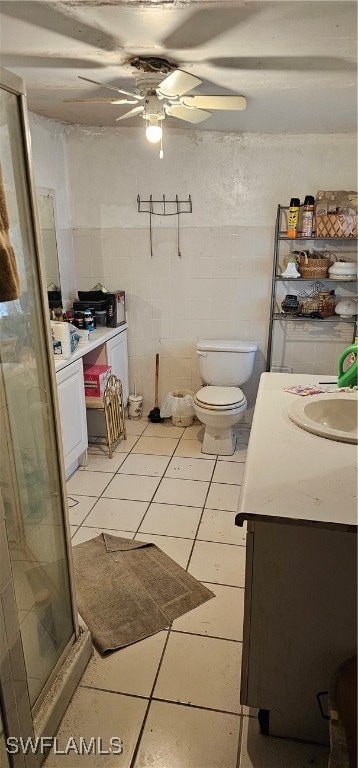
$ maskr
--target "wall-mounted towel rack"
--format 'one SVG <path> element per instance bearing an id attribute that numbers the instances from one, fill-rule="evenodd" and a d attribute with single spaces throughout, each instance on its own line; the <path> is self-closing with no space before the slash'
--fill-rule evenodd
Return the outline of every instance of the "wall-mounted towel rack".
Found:
<path id="1" fill-rule="evenodd" d="M 175 196 L 175 199 L 167 200 L 164 194 L 160 200 L 154 200 L 151 194 L 148 200 L 142 200 L 138 193 L 137 198 L 138 212 L 149 213 L 153 215 L 165 216 L 178 215 L 182 213 L 192 213 L 192 202 L 191 195 L 188 195 L 187 200 L 179 200 L 178 195 Z M 157 210 L 154 209 L 156 205 Z"/>
<path id="2" fill-rule="evenodd" d="M 178 257 L 181 258 L 180 241 L 179 215 L 183 213 L 192 213 L 192 202 L 191 195 L 188 195 L 188 200 L 180 200 L 177 194 L 174 200 L 167 200 L 164 194 L 161 200 L 154 200 L 152 195 L 146 200 L 142 200 L 138 193 L 137 200 L 138 212 L 149 213 L 150 250 L 151 259 L 153 255 L 152 220 L 152 216 L 178 216 L 177 225 L 177 249 Z M 156 206 L 158 210 L 154 210 Z"/>

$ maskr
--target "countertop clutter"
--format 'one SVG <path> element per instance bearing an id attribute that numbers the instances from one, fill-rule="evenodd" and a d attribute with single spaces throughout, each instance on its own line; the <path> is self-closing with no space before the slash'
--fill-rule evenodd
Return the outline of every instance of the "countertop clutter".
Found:
<path id="1" fill-rule="evenodd" d="M 323 381 L 332 382 L 332 377 L 299 374 L 264 373 L 261 378 L 255 409 L 236 523 L 240 525 L 246 520 L 274 520 L 342 529 L 357 526 L 356 446 L 326 439 L 306 432 L 292 422 L 288 415 L 288 409 L 296 395 L 284 391 L 285 387 L 294 384 L 317 384 Z"/>
<path id="2" fill-rule="evenodd" d="M 128 324 L 124 324 L 116 328 L 99 328 L 91 332 L 89 336 L 89 343 L 79 344 L 73 353 L 69 358 L 62 357 L 55 359 L 55 368 L 56 372 L 64 368 L 73 362 L 83 357 L 100 345 L 105 343 L 127 329 L 128 328 Z"/>

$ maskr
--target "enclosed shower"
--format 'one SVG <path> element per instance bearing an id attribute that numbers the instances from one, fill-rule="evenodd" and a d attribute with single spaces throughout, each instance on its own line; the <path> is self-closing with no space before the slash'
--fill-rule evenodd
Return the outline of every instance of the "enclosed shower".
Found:
<path id="1" fill-rule="evenodd" d="M 24 88 L 21 80 L 2 69 L 0 98 L 0 438 L 0 512 L 1 570 L 0 574 L 1 670 L 1 759 L 11 765 L 33 766 L 40 764 L 43 756 L 10 755 L 5 750 L 6 739 L 38 733 L 49 735 L 55 730 L 89 656 L 89 643 L 79 629 L 72 580 L 66 493 L 62 459 L 57 400 L 49 326 L 47 299 L 43 285 L 41 246 L 31 168 L 30 145 Z"/>

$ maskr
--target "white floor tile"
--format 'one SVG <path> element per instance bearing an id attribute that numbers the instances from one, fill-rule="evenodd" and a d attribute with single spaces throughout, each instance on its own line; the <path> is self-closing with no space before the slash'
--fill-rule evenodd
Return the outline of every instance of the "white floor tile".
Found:
<path id="1" fill-rule="evenodd" d="M 165 456 L 136 454 L 129 454 L 120 468 L 119 473 L 141 475 L 154 476 L 161 477 L 164 473 L 169 461 L 169 457 Z"/>
<path id="2" fill-rule="evenodd" d="M 58 735 L 58 747 L 63 749 L 71 736 L 79 742 L 80 735 L 89 743 L 92 736 L 102 737 L 102 749 L 108 749 L 110 745 L 110 738 L 116 736 L 122 739 L 124 749 L 123 754 L 112 754 L 101 757 L 94 755 L 83 756 L 72 751 L 67 755 L 59 755 L 50 754 L 45 763 L 46 768 L 84 768 L 96 768 L 100 766 L 107 768 L 129 768 L 140 729 L 143 722 L 148 704 L 147 700 L 101 691 L 78 687 L 61 723 Z"/>
<path id="3" fill-rule="evenodd" d="M 131 539 L 134 535 L 133 531 L 127 531 L 102 528 L 91 527 L 81 526 L 77 531 L 74 536 L 71 542 L 73 546 L 82 543 L 98 536 L 103 532 L 115 536 Z"/>
<path id="4" fill-rule="evenodd" d="M 240 718 L 235 715 L 226 714 L 204 710 L 168 703 L 152 701 L 134 768 L 202 768 L 237 768 L 237 748 L 239 737 Z"/>
<path id="5" fill-rule="evenodd" d="M 203 424 L 199 423 L 195 423 L 189 427 L 185 427 L 184 433 L 181 440 L 193 439 L 194 440 L 198 440 L 202 442 L 204 434 L 204 428 Z"/>
<path id="6" fill-rule="evenodd" d="M 209 484 L 208 482 L 164 478 L 161 483 L 153 500 L 158 503 L 176 504 L 180 505 L 201 507 L 204 504 Z"/>
<path id="7" fill-rule="evenodd" d="M 245 464 L 241 463 L 221 461 L 216 464 L 213 478 L 213 482 L 218 483 L 232 484 L 241 485 L 244 471 L 244 465 Z"/>
<path id="8" fill-rule="evenodd" d="M 210 600 L 174 621 L 172 626 L 173 630 L 233 640 L 243 641 L 243 619 L 244 597 L 244 589 L 235 587 L 231 587 L 205 583 L 203 584 L 215 594 L 215 599 Z"/>
<path id="9" fill-rule="evenodd" d="M 117 474 L 113 479 L 106 489 L 104 496 L 107 498 L 126 499 L 142 501 L 150 501 L 160 481 L 160 478 L 154 477 L 130 475 L 121 474 Z"/>
<path id="10" fill-rule="evenodd" d="M 259 727 L 256 719 L 249 717 L 243 717 L 243 725 L 241 751 L 239 768 L 310 768 L 327 768 L 329 755 L 329 747 L 297 742 L 278 738 L 263 736 L 259 733 Z"/>
<path id="11" fill-rule="evenodd" d="M 149 423 L 145 431 L 145 436 L 176 438 L 180 438 L 184 432 L 184 428 L 172 425 L 171 421 L 166 421 L 161 423 Z"/>
<path id="12" fill-rule="evenodd" d="M 148 697 L 150 696 L 167 635 L 165 630 L 145 639 L 104 657 L 94 650 L 94 655 L 89 663 L 79 685 L 99 689 Z"/>
<path id="13" fill-rule="evenodd" d="M 240 490 L 240 486 L 216 483 L 212 483 L 208 495 L 206 502 L 206 507 L 213 509 L 232 511 L 237 513 Z"/>
<path id="14" fill-rule="evenodd" d="M 199 459 L 178 457 L 176 456 L 171 460 L 165 473 L 165 477 L 184 479 L 207 481 L 211 480 L 213 470 L 215 464 L 215 460 L 210 461 Z"/>
<path id="15" fill-rule="evenodd" d="M 74 536 L 78 528 L 78 526 L 76 525 L 70 525 L 70 529 L 71 539 Z"/>
<path id="16" fill-rule="evenodd" d="M 137 419 L 139 420 L 131 419 L 126 419 L 125 423 L 127 435 L 137 435 L 137 436 L 141 435 L 148 425 L 147 419 Z"/>
<path id="17" fill-rule="evenodd" d="M 139 530 L 140 533 L 148 533 L 193 539 L 195 536 L 202 510 L 201 508 L 164 504 L 152 503 L 149 507 L 144 519 Z"/>
<path id="18" fill-rule="evenodd" d="M 80 471 L 112 472 L 116 473 L 126 457 L 126 454 L 122 453 L 113 453 L 110 459 L 107 451 L 107 455 L 103 455 L 94 453 L 88 453 L 88 462 L 86 467 L 80 467 Z"/>
<path id="19" fill-rule="evenodd" d="M 197 440 L 193 439 L 182 439 L 179 443 L 175 451 L 175 456 L 179 456 L 191 458 L 197 458 L 211 460 L 216 457 L 214 455 L 208 454 L 203 453 L 201 449 L 203 444 Z"/>
<path id="20" fill-rule="evenodd" d="M 224 461 L 240 463 L 245 463 L 247 455 L 247 445 L 237 444 L 236 445 L 235 453 L 230 456 L 223 456 L 219 455 L 218 458 L 219 461 Z"/>
<path id="21" fill-rule="evenodd" d="M 224 640 L 219 640 L 207 637 L 175 633 L 171 633 L 166 649 L 153 695 L 158 698 L 237 713 L 240 709 L 239 697 L 241 661 L 241 643 Z"/>
<path id="22" fill-rule="evenodd" d="M 192 540 L 188 539 L 150 534 L 138 533 L 135 537 L 136 540 L 151 542 L 163 551 L 183 568 L 186 569 L 188 562 L 193 542 Z"/>
<path id="23" fill-rule="evenodd" d="M 198 540 L 202 540 L 207 541 L 230 544 L 234 544 L 246 546 L 246 530 L 240 527 L 235 525 L 235 517 L 236 513 L 227 511 L 214 510 L 205 508 L 197 536 Z"/>
<path id="24" fill-rule="evenodd" d="M 200 581 L 216 583 L 231 586 L 237 586 L 244 587 L 245 583 L 245 560 L 246 548 L 242 547 L 208 542 L 196 541 L 192 555 L 189 568 L 189 572 Z"/>
<path id="25" fill-rule="evenodd" d="M 138 440 L 138 435 L 129 434 L 125 441 L 123 437 L 115 449 L 114 453 L 126 453 L 130 451 Z M 88 452 L 92 454 L 94 453 L 99 454 L 103 456 L 108 457 L 109 453 L 108 450 L 108 446 L 103 442 L 103 438 L 98 438 L 100 440 L 90 445 Z"/>
<path id="26" fill-rule="evenodd" d="M 92 472 L 90 471 L 84 472 L 77 470 L 67 482 L 67 487 L 68 495 L 76 494 L 74 495 L 95 496 L 100 496 L 105 488 L 113 477 L 113 474 L 101 472 Z"/>
<path id="27" fill-rule="evenodd" d="M 70 524 L 77 526 L 81 524 L 86 516 L 93 507 L 97 500 L 98 496 L 78 496 L 71 494 L 68 498 L 69 516 Z"/>
<path id="28" fill-rule="evenodd" d="M 148 502 L 107 498 L 101 498 L 94 507 L 86 519 L 86 526 L 91 527 L 104 528 L 120 530 L 136 531 L 142 520 L 148 506 Z"/>
<path id="29" fill-rule="evenodd" d="M 126 440 L 122 439 L 119 444 L 115 449 L 115 453 L 129 453 L 133 448 L 136 444 L 139 438 L 138 435 L 130 434 L 128 434 Z"/>
<path id="30" fill-rule="evenodd" d="M 178 442 L 178 438 L 154 437 L 146 437 L 145 434 L 140 437 L 133 450 L 133 453 L 150 454 L 165 456 L 171 456 L 176 448 Z"/>

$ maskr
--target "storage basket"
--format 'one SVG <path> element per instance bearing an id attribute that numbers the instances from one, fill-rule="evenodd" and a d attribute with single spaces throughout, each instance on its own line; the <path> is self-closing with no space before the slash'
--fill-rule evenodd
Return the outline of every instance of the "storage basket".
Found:
<path id="1" fill-rule="evenodd" d="M 324 257 L 310 256 L 305 252 L 301 252 L 298 260 L 300 276 L 306 279 L 320 279 L 328 277 L 328 270 L 332 263 L 331 259 Z"/>
<path id="2" fill-rule="evenodd" d="M 315 234 L 317 238 L 330 238 L 334 237 L 341 238 L 350 237 L 352 238 L 357 237 L 358 229 L 358 214 L 327 214 L 325 215 L 316 215 L 315 222 Z"/>
<path id="3" fill-rule="evenodd" d="M 317 314 L 320 312 L 320 302 L 318 294 L 316 296 L 306 297 L 299 296 L 299 314 L 304 315 L 309 317 L 312 313 Z"/>
<path id="4" fill-rule="evenodd" d="M 329 292 L 320 292 L 310 296 L 299 295 L 299 314 L 307 316 L 314 314 L 323 319 L 335 315 L 335 299 Z"/>

